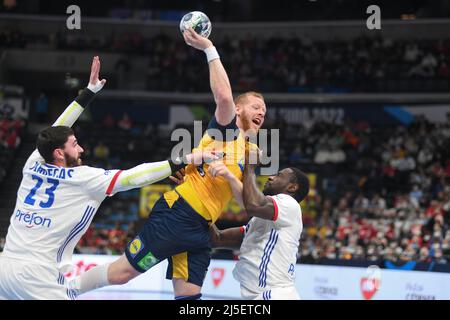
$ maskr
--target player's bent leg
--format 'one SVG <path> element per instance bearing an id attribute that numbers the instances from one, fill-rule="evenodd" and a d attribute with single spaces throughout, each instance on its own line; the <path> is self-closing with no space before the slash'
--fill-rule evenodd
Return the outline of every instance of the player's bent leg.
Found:
<path id="1" fill-rule="evenodd" d="M 67 288 L 75 291 L 77 295 L 109 285 L 117 285 L 124 284 L 142 273 L 139 273 L 128 261 L 127 256 L 123 255 L 113 263 L 97 266 L 80 275 L 80 276 L 70 281 Z"/>
<path id="2" fill-rule="evenodd" d="M 199 286 L 195 284 L 187 282 L 185 279 L 177 278 L 173 278 L 172 280 L 174 291 L 175 299 L 178 300 L 199 300 L 201 297 L 201 286 Z"/>
<path id="3" fill-rule="evenodd" d="M 201 289 L 206 275 L 210 260 L 209 248 L 205 248 L 201 249 L 198 249 L 192 252 L 183 252 L 169 258 L 169 262 L 166 277 L 168 279 L 172 279 L 174 291 L 175 299 L 183 299 L 196 300 L 201 298 Z"/>
<path id="4" fill-rule="evenodd" d="M 109 265 L 108 272 L 108 279 L 109 283 L 113 285 L 117 285 L 124 284 L 138 276 L 143 273 L 136 270 L 129 262 L 125 254 L 123 254 L 119 259 Z"/>
<path id="5" fill-rule="evenodd" d="M 93 290 L 106 286 L 110 285 L 108 278 L 108 269 L 110 264 L 103 264 L 105 265 L 100 265 L 93 268 L 84 273 L 68 282 L 67 288 L 76 294 L 76 296 L 87 292 Z"/>

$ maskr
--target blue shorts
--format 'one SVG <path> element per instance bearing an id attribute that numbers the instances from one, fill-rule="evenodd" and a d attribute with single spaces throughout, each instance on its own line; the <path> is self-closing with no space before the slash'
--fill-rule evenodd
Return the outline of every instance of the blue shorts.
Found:
<path id="1" fill-rule="evenodd" d="M 169 204 L 163 196 L 156 202 L 150 215 L 138 235 L 127 245 L 125 252 L 127 259 L 136 270 L 143 273 L 164 259 L 168 259 L 169 264 L 166 275 L 166 279 L 180 278 L 197 285 L 202 286 L 210 262 L 211 252 L 209 228 L 208 222 L 199 214 L 180 196 L 176 193 L 176 200 Z"/>

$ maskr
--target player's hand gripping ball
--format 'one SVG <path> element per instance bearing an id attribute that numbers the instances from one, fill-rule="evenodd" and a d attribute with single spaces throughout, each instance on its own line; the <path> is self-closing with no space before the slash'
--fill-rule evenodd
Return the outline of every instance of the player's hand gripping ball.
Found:
<path id="1" fill-rule="evenodd" d="M 208 38 L 211 32 L 212 26 L 209 18 L 202 12 L 198 11 L 190 12 L 183 16 L 180 22 L 180 31 L 183 33 L 187 28 L 191 27 L 200 35 L 206 38 Z"/>

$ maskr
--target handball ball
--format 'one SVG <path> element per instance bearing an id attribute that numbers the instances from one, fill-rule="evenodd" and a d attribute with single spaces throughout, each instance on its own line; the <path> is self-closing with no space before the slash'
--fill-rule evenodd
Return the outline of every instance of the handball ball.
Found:
<path id="1" fill-rule="evenodd" d="M 212 26 L 209 18 L 202 12 L 198 11 L 190 12 L 183 16 L 180 22 L 180 30 L 182 33 L 190 26 L 200 35 L 206 38 L 208 38 L 211 32 Z"/>

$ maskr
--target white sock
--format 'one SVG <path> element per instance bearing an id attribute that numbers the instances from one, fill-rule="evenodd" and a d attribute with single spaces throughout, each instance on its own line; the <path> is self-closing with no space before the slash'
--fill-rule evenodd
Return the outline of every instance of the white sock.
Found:
<path id="1" fill-rule="evenodd" d="M 72 290 L 73 289 L 77 290 L 77 294 L 82 294 L 86 292 L 100 288 L 111 284 L 108 280 L 108 268 L 110 264 L 103 264 L 105 265 L 100 265 L 93 268 L 70 281 L 69 286 Z"/>

